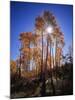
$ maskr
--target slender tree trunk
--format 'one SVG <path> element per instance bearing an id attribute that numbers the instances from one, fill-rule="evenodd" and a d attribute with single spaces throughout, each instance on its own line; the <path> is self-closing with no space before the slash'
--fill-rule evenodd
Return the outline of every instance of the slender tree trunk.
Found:
<path id="1" fill-rule="evenodd" d="M 56 41 L 55 52 L 55 72 L 56 82 L 57 80 L 57 72 L 58 68 L 57 61 L 57 38 L 56 36 Z"/>
<path id="2" fill-rule="evenodd" d="M 50 75 L 51 79 L 51 84 L 53 92 L 53 95 L 55 95 L 55 87 L 53 81 L 53 73 L 52 68 L 51 64 L 52 66 L 51 62 L 52 64 L 51 59 L 51 39 L 50 42 L 50 73 L 51 71 Z"/>
<path id="3" fill-rule="evenodd" d="M 57 66 L 57 39 L 56 37 L 56 41 L 55 50 L 55 66 Z"/>
<path id="4" fill-rule="evenodd" d="M 46 50 L 47 54 L 46 52 L 46 58 L 45 69 L 44 69 L 46 74 L 47 70 L 47 66 L 48 54 L 48 38 L 47 40 L 47 52 Z"/>
<path id="5" fill-rule="evenodd" d="M 50 41 L 50 72 L 51 70 L 51 39 Z"/>
<path id="6" fill-rule="evenodd" d="M 58 65 L 60 68 L 60 55 L 59 53 L 58 61 Z"/>
<path id="7" fill-rule="evenodd" d="M 35 55 L 34 57 L 35 52 L 35 48 L 34 51 L 32 55 L 33 61 L 35 61 L 36 63 Z M 34 41 L 33 39 L 34 49 L 36 46 L 35 39 Z M 36 67 L 35 76 L 36 78 L 37 76 L 37 69 Z M 33 63 L 34 63 L 35 62 L 33 62 Z"/>
<path id="8" fill-rule="evenodd" d="M 53 95 L 57 94 L 55 92 L 55 87 L 53 81 L 53 74 L 52 73 L 53 73 L 51 69 L 51 83 L 51 84 L 53 92 Z"/>
<path id="9" fill-rule="evenodd" d="M 46 94 L 46 90 L 45 77 L 45 73 L 43 69 L 43 31 L 42 33 L 42 55 L 41 68 L 41 78 L 42 82 L 41 91 L 41 96 L 45 96 Z"/>
<path id="10" fill-rule="evenodd" d="M 36 65 L 36 77 L 38 77 L 38 67 Z M 38 66 L 37 61 L 38 63 L 38 57 L 35 59 L 37 59 L 36 63 Z M 37 43 L 35 43 L 35 47 L 37 48 Z M 35 40 L 35 42 L 36 42 L 36 41 Z"/>
<path id="11" fill-rule="evenodd" d="M 29 64 L 28 68 L 29 66 L 28 71 L 30 71 L 30 55 L 31 57 L 30 50 L 30 39 L 29 42 Z"/>
<path id="12" fill-rule="evenodd" d="M 43 68 L 43 31 L 42 34 L 42 52 L 41 63 L 41 76 L 40 77 L 42 81 Z"/>
<path id="13" fill-rule="evenodd" d="M 53 66 L 54 69 L 54 58 L 53 47 L 52 50 L 52 56 L 53 62 L 52 60 Z"/>

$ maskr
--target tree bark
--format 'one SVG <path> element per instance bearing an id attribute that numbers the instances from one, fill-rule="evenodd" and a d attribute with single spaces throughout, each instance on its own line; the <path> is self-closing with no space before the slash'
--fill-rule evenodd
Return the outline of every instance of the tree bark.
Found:
<path id="1" fill-rule="evenodd" d="M 51 59 L 51 39 L 50 42 L 50 73 L 51 71 L 50 75 L 51 79 L 51 84 L 53 92 L 53 95 L 55 95 L 55 89 L 53 81 L 53 73 L 52 68 L 51 64 L 52 66 L 51 62 L 52 64 Z"/>
<path id="2" fill-rule="evenodd" d="M 56 82 L 57 80 L 57 72 L 58 68 L 57 59 L 57 38 L 56 36 L 56 41 L 55 52 L 55 72 Z"/>
<path id="3" fill-rule="evenodd" d="M 44 69 L 46 74 L 47 70 L 47 66 L 48 54 L 48 38 L 47 40 L 47 52 L 46 50 L 47 54 L 46 52 L 46 58 L 45 69 Z"/>
<path id="4" fill-rule="evenodd" d="M 42 84 L 41 89 L 41 96 L 45 96 L 46 94 L 46 90 L 45 77 L 45 73 L 43 67 L 43 31 L 42 33 L 42 55 L 41 68 L 41 80 Z"/>

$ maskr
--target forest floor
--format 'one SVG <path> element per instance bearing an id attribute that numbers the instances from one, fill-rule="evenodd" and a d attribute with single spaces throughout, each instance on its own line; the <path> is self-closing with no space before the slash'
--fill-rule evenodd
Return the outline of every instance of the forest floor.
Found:
<path id="1" fill-rule="evenodd" d="M 41 92 L 41 84 L 43 84 L 36 79 L 32 80 L 27 80 L 23 78 L 23 79 L 19 81 L 18 79 L 17 83 L 11 85 L 11 92 L 12 90 L 11 94 L 11 98 L 22 98 L 25 97 L 23 98 L 27 97 L 25 98 L 32 97 L 41 97 L 40 90 Z M 57 81 L 53 76 L 53 82 L 55 89 L 55 96 L 61 95 L 72 95 L 73 93 L 73 89 L 72 91 L 73 87 L 72 80 L 63 79 L 65 80 L 63 80 L 58 78 Z M 48 78 L 45 83 L 46 85 L 46 96 L 54 96 L 53 94 L 53 90 L 51 86 L 51 80 L 52 79 Z"/>

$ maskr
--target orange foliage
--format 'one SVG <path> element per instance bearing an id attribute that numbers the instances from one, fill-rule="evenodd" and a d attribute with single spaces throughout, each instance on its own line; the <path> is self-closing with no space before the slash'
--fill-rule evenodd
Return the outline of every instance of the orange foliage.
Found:
<path id="1" fill-rule="evenodd" d="M 11 74 L 17 73 L 16 72 L 16 62 L 12 60 L 10 62 L 10 66 Z"/>

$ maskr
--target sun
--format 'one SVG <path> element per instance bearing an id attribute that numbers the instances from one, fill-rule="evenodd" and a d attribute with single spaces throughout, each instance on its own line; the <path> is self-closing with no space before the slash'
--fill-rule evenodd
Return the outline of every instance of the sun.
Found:
<path id="1" fill-rule="evenodd" d="M 48 26 L 46 29 L 46 32 L 49 34 L 53 32 L 53 27 L 52 26 Z"/>

